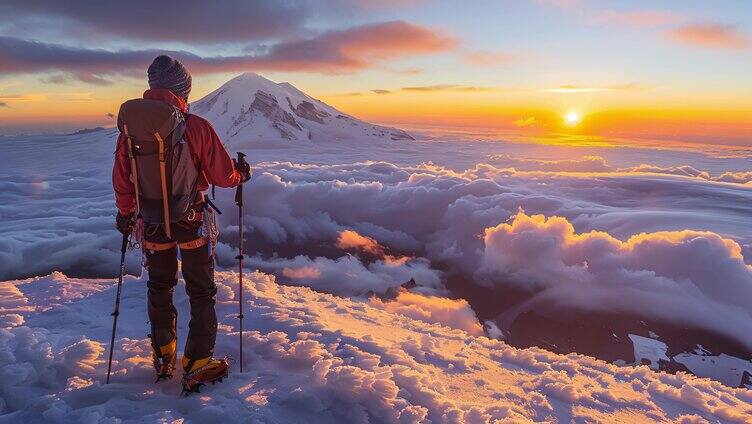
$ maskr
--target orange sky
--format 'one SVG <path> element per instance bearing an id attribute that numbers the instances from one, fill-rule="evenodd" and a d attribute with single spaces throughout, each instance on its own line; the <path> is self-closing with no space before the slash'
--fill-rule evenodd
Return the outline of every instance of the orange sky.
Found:
<path id="1" fill-rule="evenodd" d="M 690 142 L 752 146 L 752 104 L 747 97 L 725 102 L 699 96 L 695 99 L 677 98 L 673 100 L 666 96 L 653 99 L 647 93 L 631 96 L 620 93 L 556 93 L 519 90 L 515 92 L 501 89 L 482 92 L 447 92 L 411 94 L 402 93 L 326 96 L 324 100 L 355 115 L 374 121 L 417 126 L 471 127 L 505 131 L 531 137 L 563 133 L 568 134 L 607 137 L 662 139 Z M 573 112 L 581 118 L 575 125 L 569 125 L 565 120 L 566 115 Z M 709 108 L 714 102 L 717 107 Z"/>
<path id="2" fill-rule="evenodd" d="M 414 91 L 397 88 L 384 95 L 368 91 L 349 93 L 336 92 L 327 87 L 310 86 L 304 81 L 299 88 L 346 112 L 367 120 L 411 127 L 433 126 L 479 128 L 527 137 L 566 134 L 608 137 L 660 139 L 748 146 L 752 144 L 752 100 L 742 93 L 738 96 L 716 96 L 706 93 L 678 93 L 667 88 L 612 89 L 579 87 L 552 88 L 456 87 L 429 87 Z M 12 107 L 0 108 L 0 118 L 6 122 L 31 127 L 42 122 L 45 128 L 58 126 L 73 129 L 88 126 L 113 125 L 115 120 L 106 113 L 117 113 L 120 102 L 140 94 L 146 86 L 135 81 L 118 87 L 108 87 L 107 91 L 73 87 L 79 91 L 56 87 L 46 92 L 34 91 L 12 98 Z M 194 93 L 205 94 L 223 81 L 199 76 L 195 80 Z M 576 125 L 567 125 L 565 115 L 572 112 L 577 113 L 581 119 Z"/>

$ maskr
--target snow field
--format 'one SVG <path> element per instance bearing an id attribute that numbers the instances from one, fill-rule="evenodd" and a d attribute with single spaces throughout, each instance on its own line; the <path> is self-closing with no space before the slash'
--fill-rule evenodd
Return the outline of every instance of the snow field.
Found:
<path id="1" fill-rule="evenodd" d="M 4 327 L 0 332 L 0 390 L 1 422 L 180 422 L 199 422 L 322 423 L 328 422 L 389 423 L 592 422 L 717 422 L 752 423 L 752 392 L 685 375 L 657 373 L 644 366 L 622 368 L 580 355 L 557 355 L 537 348 L 521 350 L 489 338 L 472 336 L 465 331 L 407 317 L 382 308 L 379 303 L 359 301 L 316 292 L 308 288 L 277 285 L 274 276 L 249 272 L 246 289 L 245 373 L 233 372 L 227 380 L 186 399 L 179 397 L 179 381 L 153 384 L 145 309 L 145 280 L 126 277 L 111 384 L 103 386 L 115 283 L 110 280 L 71 279 L 59 273 L 44 277 L 3 283 L 3 293 L 16 293 L 0 310 Z M 231 272 L 217 272 L 219 329 L 216 354 L 237 357 L 238 342 L 235 295 L 237 274 Z M 180 282 L 175 301 L 179 314 L 179 337 L 184 337 L 188 303 Z"/>

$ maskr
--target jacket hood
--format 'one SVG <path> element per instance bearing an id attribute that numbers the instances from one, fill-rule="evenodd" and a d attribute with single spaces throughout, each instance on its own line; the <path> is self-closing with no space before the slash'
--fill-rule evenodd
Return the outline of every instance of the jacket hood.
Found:
<path id="1" fill-rule="evenodd" d="M 168 103 L 178 108 L 184 113 L 188 113 L 188 106 L 187 101 L 177 96 L 169 90 L 165 89 L 149 89 L 144 92 L 143 97 L 144 99 L 157 100 L 163 101 Z"/>

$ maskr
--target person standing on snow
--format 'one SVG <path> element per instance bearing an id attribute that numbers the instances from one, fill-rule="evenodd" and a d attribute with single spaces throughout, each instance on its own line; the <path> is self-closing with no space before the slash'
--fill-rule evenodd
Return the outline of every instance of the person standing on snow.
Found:
<path id="1" fill-rule="evenodd" d="M 157 380 L 172 378 L 177 356 L 176 311 L 172 300 L 174 287 L 177 282 L 177 252 L 179 248 L 182 260 L 182 271 L 191 305 L 191 314 L 182 363 L 184 370 L 183 389 L 192 392 L 206 382 L 218 380 L 228 374 L 228 361 L 213 358 L 217 327 L 215 308 L 214 260 L 209 217 L 203 192 L 212 184 L 227 188 L 236 186 L 250 180 L 251 169 L 247 164 L 238 165 L 229 155 L 210 123 L 201 117 L 189 114 L 188 99 L 191 89 L 192 77 L 182 63 L 162 54 L 148 68 L 149 88 L 140 99 L 129 100 L 122 105 L 118 117 L 119 135 L 112 176 L 117 208 L 116 227 L 124 234 L 130 234 L 136 227 L 141 228 L 148 272 L 148 314 L 151 325 L 151 340 Z"/>

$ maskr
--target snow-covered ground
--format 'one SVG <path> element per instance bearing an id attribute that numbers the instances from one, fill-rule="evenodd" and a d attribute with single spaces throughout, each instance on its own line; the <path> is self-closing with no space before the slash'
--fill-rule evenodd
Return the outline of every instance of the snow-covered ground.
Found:
<path id="1" fill-rule="evenodd" d="M 657 373 L 646 367 L 619 367 L 581 355 L 560 356 L 540 349 L 515 349 L 499 341 L 387 311 L 375 304 L 319 293 L 303 287 L 279 286 L 271 275 L 250 273 L 245 287 L 246 317 L 244 373 L 237 372 L 237 364 L 228 380 L 181 399 L 179 381 L 153 383 L 144 299 L 145 280 L 126 277 L 111 384 L 103 385 L 115 284 L 110 280 L 76 280 L 55 272 L 51 276 L 2 283 L 0 367 L 0 423 L 71 422 L 174 422 L 359 423 L 615 422 L 752 423 L 752 392 L 684 374 Z M 222 272 L 217 274 L 219 323 L 218 352 L 238 357 L 236 273 Z M 180 337 L 184 337 L 188 304 L 181 282 L 176 292 Z"/>

